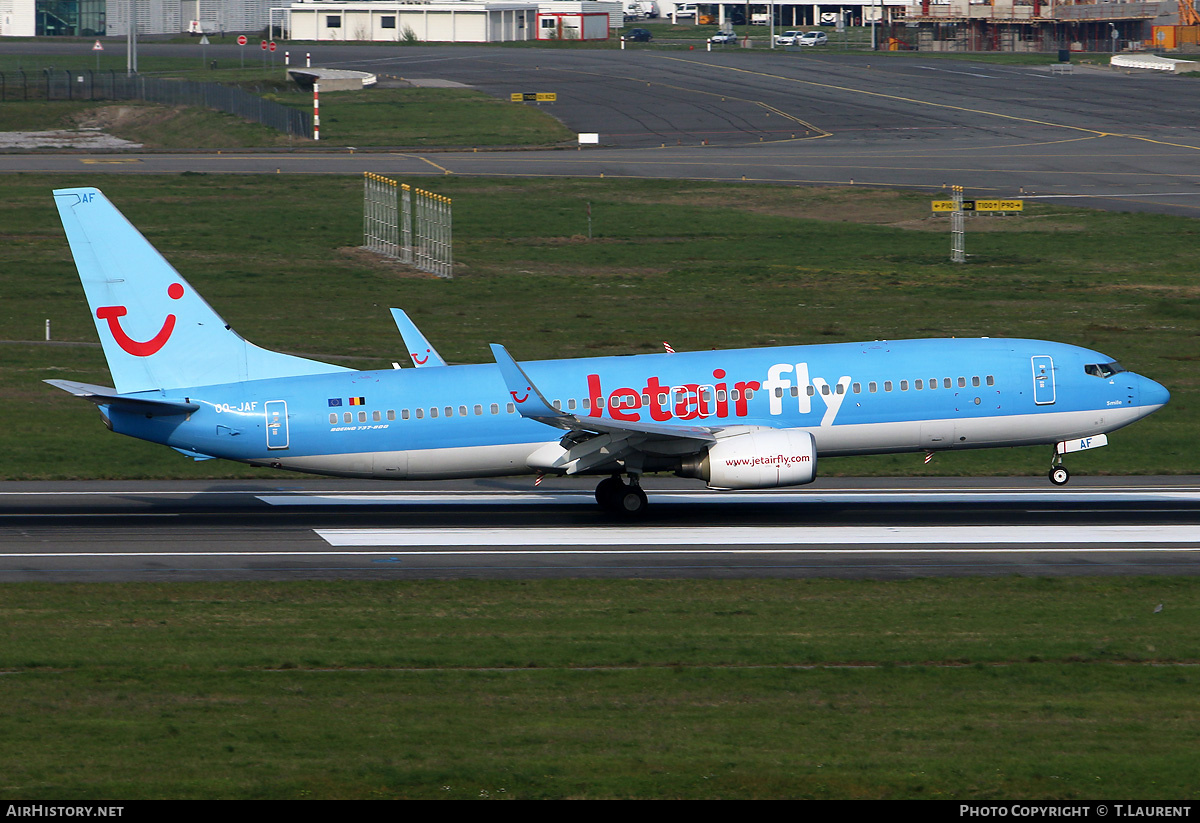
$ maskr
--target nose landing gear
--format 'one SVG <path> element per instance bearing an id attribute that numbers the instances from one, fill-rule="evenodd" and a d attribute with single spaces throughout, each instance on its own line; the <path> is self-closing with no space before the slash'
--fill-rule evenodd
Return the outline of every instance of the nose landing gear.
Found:
<path id="1" fill-rule="evenodd" d="M 1048 474 L 1049 479 L 1054 485 L 1061 486 L 1066 485 L 1070 478 L 1070 474 L 1068 470 L 1062 463 L 1062 457 L 1056 449 L 1051 468 Z"/>

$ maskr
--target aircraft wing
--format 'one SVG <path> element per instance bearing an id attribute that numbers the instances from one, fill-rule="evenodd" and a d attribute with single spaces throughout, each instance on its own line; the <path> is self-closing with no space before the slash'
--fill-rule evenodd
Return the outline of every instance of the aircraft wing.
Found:
<path id="1" fill-rule="evenodd" d="M 698 453 L 716 442 L 715 428 L 621 421 L 573 414 L 554 408 L 503 346 L 491 343 L 491 348 L 511 398 L 521 416 L 568 431 L 559 443 L 530 457 L 532 467 L 556 470 L 571 474 L 617 466 L 619 460 L 626 466 L 639 466 L 644 455 L 676 455 Z"/>
<path id="2" fill-rule="evenodd" d="M 405 343 L 411 360 L 416 367 L 439 367 L 447 365 L 446 361 L 442 358 L 403 310 L 396 308 L 390 308 L 395 323 Z"/>
<path id="3" fill-rule="evenodd" d="M 105 405 L 148 416 L 186 415 L 199 409 L 199 404 L 151 398 L 136 397 L 120 394 L 114 388 L 66 380 L 49 379 L 44 381 L 71 394 L 99 405 Z"/>

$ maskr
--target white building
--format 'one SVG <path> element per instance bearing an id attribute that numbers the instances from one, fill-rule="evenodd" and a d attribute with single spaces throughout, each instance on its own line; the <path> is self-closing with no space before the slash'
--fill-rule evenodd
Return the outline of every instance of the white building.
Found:
<path id="1" fill-rule="evenodd" d="M 527 2 L 361 3 L 295 3 L 283 14 L 286 39 L 306 41 L 371 41 L 394 42 L 408 40 L 443 42 L 498 42 L 533 39 L 536 23 L 536 4 Z"/>
<path id="2" fill-rule="evenodd" d="M 19 37 L 30 37 L 35 36 L 35 5 L 34 0 L 0 0 L 0 36 Z"/>
<path id="3" fill-rule="evenodd" d="M 412 0 L 405 2 L 317 2 L 313 0 L 299 0 L 286 9 L 274 9 L 275 20 L 282 18 L 286 38 L 291 40 L 396 42 L 410 39 L 425 42 L 501 42 L 546 39 L 604 40 L 608 38 L 610 29 L 621 26 L 623 17 L 620 0 L 581 0 L 577 2 L 522 0 L 427 2 Z"/>

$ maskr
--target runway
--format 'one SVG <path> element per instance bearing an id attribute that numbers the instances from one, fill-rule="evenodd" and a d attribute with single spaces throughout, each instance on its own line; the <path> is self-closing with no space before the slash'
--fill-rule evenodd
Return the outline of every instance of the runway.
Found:
<path id="1" fill-rule="evenodd" d="M 714 52 L 653 49 L 560 50 L 469 47 L 321 46 L 313 50 L 314 65 L 367 70 L 411 82 L 454 81 L 506 100 L 513 91 L 554 91 L 559 100 L 545 109 L 574 131 L 600 134 L 600 145 L 581 150 L 574 144 L 548 150 L 364 149 L 343 145 L 331 120 L 320 144 L 289 151 L 160 152 L 0 154 L 0 172 L 64 172 L 88 177 L 109 173 L 356 174 L 367 171 L 407 178 L 450 175 L 663 178 L 914 189 L 940 192 L 950 185 L 964 185 L 972 196 L 1064 203 L 1095 208 L 1200 215 L 1200 128 L 1193 113 L 1200 108 L 1200 86 L 1186 78 L 1081 66 L 1071 75 L 1050 74 L 1049 66 L 1005 66 L 923 57 L 821 52 Z M 213 48 L 214 58 L 237 59 L 236 47 Z M 177 53 L 179 47 L 147 44 L 145 53 Z M 337 95 L 329 95 L 322 106 L 335 118 Z M 24 51 L 43 44 L 13 44 Z"/>
<path id="2" fill-rule="evenodd" d="M 919 576 L 1133 574 L 1193 574 L 1200 569 L 1200 478 L 1078 478 L 1069 489 L 1048 489 L 1045 479 L 820 481 L 812 486 L 781 492 L 720 493 L 661 478 L 647 482 L 652 514 L 638 524 L 614 521 L 600 512 L 585 481 L 551 480 L 535 491 L 526 477 L 503 481 L 411 484 L 402 487 L 337 481 L 311 481 L 284 488 L 268 483 L 0 483 L 0 581 L 387 579 L 462 578 L 529 579 L 553 577 L 676 578 L 830 577 L 892 579 Z"/>

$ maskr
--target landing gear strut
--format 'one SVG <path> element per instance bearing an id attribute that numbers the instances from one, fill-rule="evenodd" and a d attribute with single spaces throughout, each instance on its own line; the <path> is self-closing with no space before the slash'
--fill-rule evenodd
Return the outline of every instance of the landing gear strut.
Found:
<path id="1" fill-rule="evenodd" d="M 1048 476 L 1050 481 L 1055 485 L 1062 486 L 1067 484 L 1070 478 L 1070 474 L 1066 467 L 1062 464 L 1062 457 L 1056 450 Z"/>
<path id="2" fill-rule="evenodd" d="M 638 476 L 631 474 L 629 483 L 624 483 L 619 475 L 614 475 L 605 479 L 598 484 L 596 491 L 596 500 L 605 511 L 628 517 L 643 515 L 647 506 L 647 498 L 639 483 Z"/>

